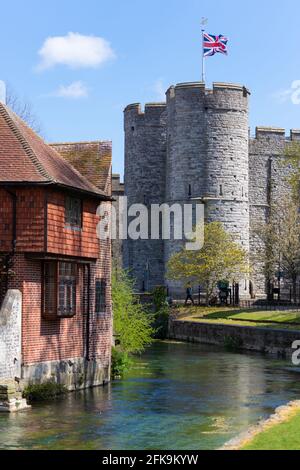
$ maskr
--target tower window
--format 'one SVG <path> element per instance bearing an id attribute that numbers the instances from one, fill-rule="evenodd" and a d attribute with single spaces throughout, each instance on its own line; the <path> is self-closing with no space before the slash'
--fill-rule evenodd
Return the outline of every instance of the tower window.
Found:
<path id="1" fill-rule="evenodd" d="M 193 185 L 189 184 L 188 195 L 190 198 L 192 195 L 192 186 Z"/>
<path id="2" fill-rule="evenodd" d="M 223 196 L 223 185 L 220 185 L 220 196 Z"/>

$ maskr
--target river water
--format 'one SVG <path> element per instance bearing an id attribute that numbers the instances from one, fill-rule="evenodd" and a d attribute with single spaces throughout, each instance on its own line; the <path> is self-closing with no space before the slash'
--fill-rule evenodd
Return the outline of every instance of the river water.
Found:
<path id="1" fill-rule="evenodd" d="M 231 354 L 215 347 L 183 343 L 163 342 L 154 344 L 144 355 L 135 359 L 134 367 L 123 381 L 117 381 L 106 387 L 70 394 L 63 400 L 41 405 L 36 405 L 29 411 L 10 415 L 0 414 L 0 449 L 67 449 L 118 450 L 188 450 L 215 449 L 260 419 L 269 416 L 275 408 L 291 400 L 300 398 L 300 375 L 291 368 L 291 363 L 256 354 Z"/>

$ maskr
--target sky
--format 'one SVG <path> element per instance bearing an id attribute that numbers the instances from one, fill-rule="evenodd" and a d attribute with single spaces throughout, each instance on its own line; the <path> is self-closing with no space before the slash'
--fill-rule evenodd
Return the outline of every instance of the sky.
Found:
<path id="1" fill-rule="evenodd" d="M 251 90 L 250 113 L 251 132 L 254 133 L 256 125 L 274 126 L 288 129 L 300 127 L 300 56 L 299 52 L 300 0 L 287 0 L 283 2 L 255 0 L 239 2 L 235 0 L 209 2 L 196 0 L 44 0 L 16 0 L 12 2 L 1 2 L 0 57 L 0 77 L 24 100 L 30 103 L 41 124 L 43 135 L 48 142 L 103 140 L 113 140 L 113 172 L 122 174 L 124 157 L 123 110 L 128 103 L 162 101 L 168 87 L 176 83 L 201 80 L 201 17 L 208 18 L 207 33 L 222 34 L 229 38 L 229 53 L 227 57 L 220 54 L 206 59 L 208 88 L 214 82 L 230 82 L 243 84 Z"/>

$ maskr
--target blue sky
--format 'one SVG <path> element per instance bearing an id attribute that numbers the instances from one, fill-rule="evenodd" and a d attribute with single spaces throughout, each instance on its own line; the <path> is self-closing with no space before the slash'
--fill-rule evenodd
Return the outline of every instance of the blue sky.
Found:
<path id="1" fill-rule="evenodd" d="M 254 133 L 254 125 L 270 125 L 289 128 L 300 128 L 300 69 L 299 34 L 300 2 L 296 0 L 281 2 L 255 0 L 239 2 L 235 0 L 208 2 L 196 0 L 84 0 L 16 0 L 12 2 L 2 2 L 1 9 L 0 49 L 1 79 L 7 81 L 21 97 L 31 102 L 42 124 L 44 136 L 48 142 L 113 139 L 114 172 L 123 172 L 123 108 L 129 103 L 161 100 L 162 94 L 171 84 L 186 81 L 198 81 L 201 77 L 201 16 L 209 19 L 207 31 L 213 34 L 223 34 L 229 37 L 229 57 L 218 55 L 207 59 L 207 82 L 222 81 L 245 84 L 252 91 L 250 124 Z"/>

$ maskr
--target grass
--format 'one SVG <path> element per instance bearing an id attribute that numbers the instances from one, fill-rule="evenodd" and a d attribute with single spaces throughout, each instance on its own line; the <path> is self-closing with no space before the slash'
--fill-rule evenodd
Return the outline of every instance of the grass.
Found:
<path id="1" fill-rule="evenodd" d="M 291 419 L 286 422 L 276 425 L 258 435 L 252 440 L 250 444 L 247 445 L 241 450 L 300 450 L 300 412 L 297 412 Z"/>
<path id="2" fill-rule="evenodd" d="M 237 325 L 257 327 L 285 329 L 300 330 L 300 312 L 296 312 L 288 310 L 279 310 L 269 311 L 254 309 L 248 309 L 224 307 L 180 307 L 178 310 L 180 320 L 187 321 L 224 324 L 229 325 Z"/>

